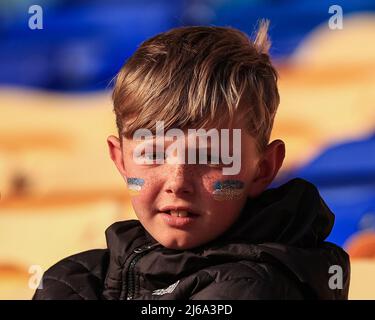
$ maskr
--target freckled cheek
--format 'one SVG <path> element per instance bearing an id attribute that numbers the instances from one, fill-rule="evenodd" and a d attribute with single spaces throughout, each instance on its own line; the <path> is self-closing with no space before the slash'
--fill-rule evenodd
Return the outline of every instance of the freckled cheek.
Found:
<path id="1" fill-rule="evenodd" d="M 212 194 L 214 190 L 213 188 L 215 181 L 220 180 L 222 176 L 221 174 L 213 174 L 211 175 L 203 176 L 203 184 L 206 194 L 210 196 L 210 198 L 212 198 Z"/>
<path id="2" fill-rule="evenodd" d="M 157 197 L 161 189 L 160 182 L 160 177 L 153 175 L 141 175 L 144 182 L 139 191 L 135 192 L 129 191 L 131 198 L 131 202 L 136 214 L 139 219 L 148 219 L 152 215 L 155 204 L 155 200 Z"/>

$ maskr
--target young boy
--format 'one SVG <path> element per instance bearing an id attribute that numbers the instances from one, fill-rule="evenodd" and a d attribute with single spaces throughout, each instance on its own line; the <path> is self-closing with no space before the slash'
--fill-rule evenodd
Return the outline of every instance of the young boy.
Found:
<path id="1" fill-rule="evenodd" d="M 347 299 L 349 284 L 349 260 L 347 254 L 335 245 L 324 241 L 333 227 L 334 216 L 311 183 L 300 179 L 294 179 L 278 188 L 266 190 L 280 169 L 285 155 L 285 144 L 279 140 L 269 143 L 274 118 L 279 102 L 276 71 L 272 65 L 268 53 L 267 22 L 262 22 L 254 41 L 236 29 L 220 27 L 182 27 L 160 34 L 144 42 L 122 68 L 117 77 L 113 94 L 119 137 L 111 136 L 107 140 L 111 158 L 124 179 L 132 195 L 132 205 L 139 220 L 117 222 L 106 230 L 108 248 L 88 251 L 66 258 L 49 269 L 42 278 L 43 289 L 36 290 L 34 299 L 302 299 Z"/>

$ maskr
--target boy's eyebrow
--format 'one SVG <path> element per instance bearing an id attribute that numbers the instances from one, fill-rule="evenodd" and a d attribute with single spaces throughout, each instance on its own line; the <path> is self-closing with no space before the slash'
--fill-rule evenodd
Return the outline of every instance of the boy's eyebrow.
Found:
<path id="1" fill-rule="evenodd" d="M 158 145 L 158 142 L 155 136 L 151 136 L 147 137 L 143 137 L 142 139 L 132 139 L 136 142 L 143 143 L 146 145 Z M 213 145 L 212 146 L 211 141 L 207 141 L 206 147 L 199 145 L 200 144 L 195 144 L 195 149 L 202 149 L 206 148 L 207 150 L 211 150 L 211 149 L 215 150 L 216 149 L 220 149 L 220 143 L 219 146 Z M 186 147 L 190 149 L 191 149 L 191 147 L 187 141 L 186 143 Z M 230 144 L 229 149 L 232 149 L 232 147 Z M 164 142 L 164 146 L 168 146 L 165 144 Z"/>
<path id="2" fill-rule="evenodd" d="M 147 142 L 151 141 L 155 141 L 156 137 L 157 136 L 151 135 L 153 136 L 149 135 L 151 136 L 142 136 L 142 137 L 137 139 L 133 137 L 132 140 L 138 142 L 147 141 Z"/>

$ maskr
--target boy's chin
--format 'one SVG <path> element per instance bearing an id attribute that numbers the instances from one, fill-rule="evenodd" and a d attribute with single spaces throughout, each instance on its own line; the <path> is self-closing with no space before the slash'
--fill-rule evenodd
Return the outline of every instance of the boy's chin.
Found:
<path id="1" fill-rule="evenodd" d="M 197 239 L 189 239 L 174 237 L 169 237 L 171 238 L 156 239 L 157 241 L 165 247 L 169 249 L 178 250 L 186 250 L 191 249 L 197 247 L 203 243 L 203 241 L 197 241 Z"/>

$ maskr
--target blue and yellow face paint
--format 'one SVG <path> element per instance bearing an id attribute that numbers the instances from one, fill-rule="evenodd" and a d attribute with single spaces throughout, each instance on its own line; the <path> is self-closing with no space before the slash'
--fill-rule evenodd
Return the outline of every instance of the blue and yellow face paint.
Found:
<path id="1" fill-rule="evenodd" d="M 144 180 L 140 178 L 128 178 L 126 180 L 127 182 L 127 186 L 129 191 L 132 196 L 138 195 L 141 190 L 143 185 L 144 185 Z"/>
<path id="2" fill-rule="evenodd" d="M 222 181 L 216 181 L 213 186 L 214 192 L 213 190 L 213 195 L 214 199 L 219 201 L 230 200 L 236 200 L 241 198 L 243 194 L 244 190 L 244 184 L 242 181 L 238 180 L 226 180 Z"/>

